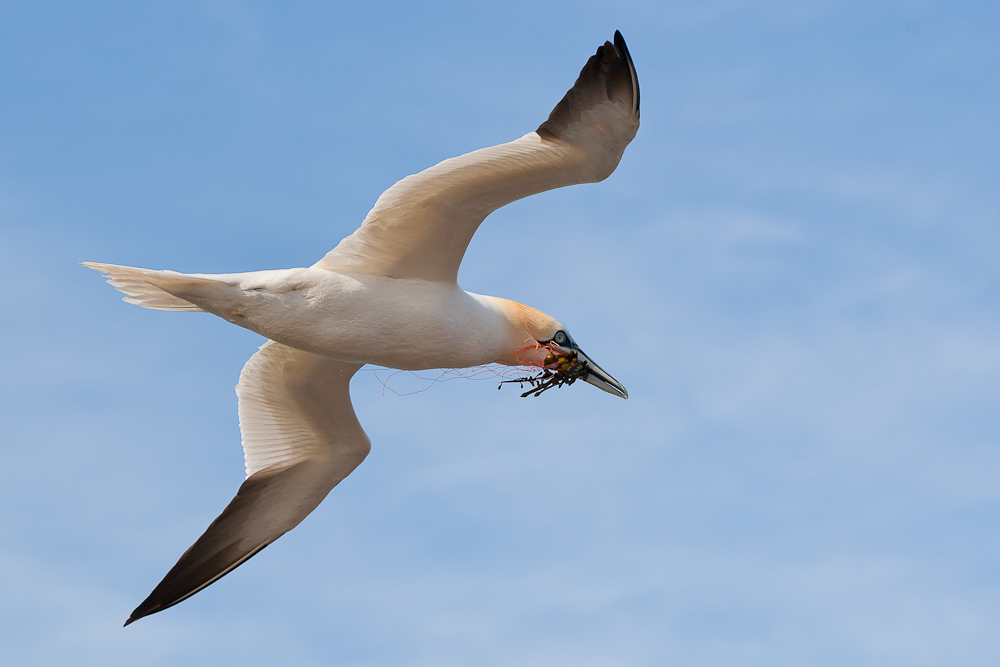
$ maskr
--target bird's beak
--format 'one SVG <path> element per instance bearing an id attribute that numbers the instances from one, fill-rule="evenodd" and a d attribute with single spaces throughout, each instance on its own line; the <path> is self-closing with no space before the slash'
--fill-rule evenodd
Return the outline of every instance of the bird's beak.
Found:
<path id="1" fill-rule="evenodd" d="M 628 393 L 624 386 L 616 380 L 588 357 L 572 340 L 572 348 L 575 352 L 579 361 L 586 362 L 588 371 L 586 376 L 582 378 L 584 381 L 595 386 L 604 391 L 624 399 L 628 399 Z M 561 346 L 556 346 L 561 350 L 568 349 Z"/>
<path id="2" fill-rule="evenodd" d="M 577 350 L 578 359 L 587 362 L 589 373 L 584 377 L 584 381 L 595 386 L 604 391 L 627 400 L 628 396 L 627 391 L 623 385 L 616 380 L 599 366 L 585 355 L 582 351 Z"/>

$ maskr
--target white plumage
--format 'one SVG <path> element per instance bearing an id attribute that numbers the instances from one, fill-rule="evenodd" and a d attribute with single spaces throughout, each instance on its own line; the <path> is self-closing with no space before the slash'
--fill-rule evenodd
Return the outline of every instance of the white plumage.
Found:
<path id="1" fill-rule="evenodd" d="M 396 183 L 380 197 L 359 228 L 312 267 L 236 274 L 184 274 L 86 262 L 87 266 L 104 273 L 129 303 L 160 310 L 206 311 L 269 338 L 244 367 L 237 388 L 247 478 L 234 499 L 129 618 L 126 624 L 173 605 L 211 584 L 299 523 L 365 458 L 371 446 L 350 405 L 349 383 L 356 370 L 368 363 L 399 369 L 458 368 L 493 363 L 542 367 L 555 357 L 581 364 L 579 378 L 617 396 L 628 397 L 623 387 L 582 352 L 562 324 L 536 309 L 509 300 L 465 292 L 456 283 L 460 262 L 479 224 L 493 211 L 510 202 L 552 188 L 602 180 L 612 173 L 639 126 L 639 90 L 635 69 L 620 33 L 613 44 L 605 42 L 582 70 L 579 79 L 538 129 L 516 140 L 448 160 Z"/>

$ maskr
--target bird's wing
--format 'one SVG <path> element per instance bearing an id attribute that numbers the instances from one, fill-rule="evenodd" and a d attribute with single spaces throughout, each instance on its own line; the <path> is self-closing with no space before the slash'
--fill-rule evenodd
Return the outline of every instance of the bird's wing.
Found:
<path id="1" fill-rule="evenodd" d="M 577 81 L 538 129 L 512 142 L 476 151 L 444 161 L 420 173 L 402 179 L 382 194 L 358 230 L 326 255 L 315 267 L 347 272 L 454 282 L 465 250 L 479 225 L 491 212 L 511 202 L 536 193 L 568 185 L 601 181 L 612 173 L 639 127 L 639 89 L 635 69 L 621 34 L 616 31 L 614 44 L 605 42 L 583 68 Z"/>
<path id="2" fill-rule="evenodd" d="M 334 361 L 269 341 L 246 363 L 237 386 L 240 422 L 248 476 L 234 499 L 179 560 L 144 602 L 137 607 L 126 624 L 179 603 L 224 576 L 303 520 L 335 486 L 360 464 L 370 450 L 370 442 L 357 420 L 350 401 L 349 382 L 359 365 Z"/>

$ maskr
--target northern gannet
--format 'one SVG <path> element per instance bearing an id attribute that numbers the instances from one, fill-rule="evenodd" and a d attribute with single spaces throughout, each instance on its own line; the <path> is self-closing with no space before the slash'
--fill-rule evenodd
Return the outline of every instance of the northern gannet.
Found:
<path id="1" fill-rule="evenodd" d="M 355 416 L 349 393 L 349 380 L 365 363 L 406 370 L 473 367 L 492 363 L 554 369 L 573 361 L 576 377 L 625 399 L 627 390 L 583 353 L 562 323 L 535 309 L 506 299 L 464 292 L 456 282 L 462 257 L 479 224 L 494 210 L 526 196 L 563 186 L 602 181 L 614 171 L 639 125 L 639 88 L 635 69 L 621 34 L 616 31 L 613 44 L 606 41 L 585 64 L 577 80 L 540 127 L 516 140 L 449 159 L 396 183 L 381 195 L 359 228 L 311 267 L 232 274 L 186 274 L 87 262 L 86 267 L 102 272 L 129 303 L 160 310 L 209 312 L 269 339 L 245 364 L 237 386 L 239 419 L 247 477 L 232 501 L 130 616 L 125 625 L 179 603 L 221 578 L 301 522 L 369 454 L 370 441 Z"/>

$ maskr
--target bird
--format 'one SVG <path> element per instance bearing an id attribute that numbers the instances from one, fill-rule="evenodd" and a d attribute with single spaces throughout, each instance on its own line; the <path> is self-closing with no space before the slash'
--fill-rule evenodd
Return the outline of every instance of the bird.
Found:
<path id="1" fill-rule="evenodd" d="M 575 83 L 538 128 L 513 141 L 454 157 L 397 182 L 380 196 L 358 229 L 311 267 L 228 274 L 191 274 L 89 262 L 83 265 L 102 273 L 129 303 L 157 310 L 208 312 L 268 339 L 243 367 L 236 389 L 246 477 L 233 499 L 128 618 L 125 625 L 178 604 L 228 574 L 299 523 L 368 455 L 371 444 L 352 407 L 349 386 L 352 377 L 365 364 L 404 370 L 464 368 L 493 364 L 534 369 L 546 387 L 583 381 L 625 399 L 627 389 L 585 354 L 562 323 L 534 308 L 510 300 L 463 291 L 457 281 L 459 266 L 475 231 L 491 212 L 513 201 L 554 188 L 605 180 L 616 168 L 639 127 L 639 86 L 635 68 L 622 34 L 616 30 L 613 43 L 606 40 L 587 61 Z"/>

